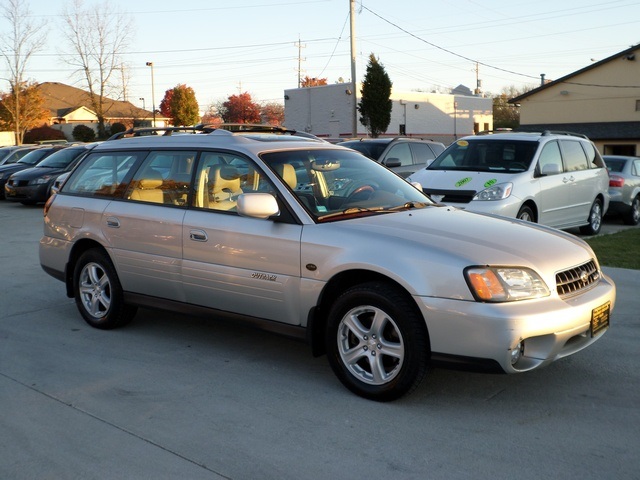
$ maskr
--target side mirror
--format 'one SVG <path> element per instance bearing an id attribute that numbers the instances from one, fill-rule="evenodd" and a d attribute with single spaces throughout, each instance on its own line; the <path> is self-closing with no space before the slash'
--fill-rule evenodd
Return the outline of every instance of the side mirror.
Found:
<path id="1" fill-rule="evenodd" d="M 249 217 L 261 219 L 267 219 L 273 216 L 279 215 L 280 211 L 275 197 L 268 193 L 250 193 L 238 195 L 237 203 L 237 211 L 239 215 Z"/>
<path id="2" fill-rule="evenodd" d="M 389 168 L 397 167 L 401 167 L 401 162 L 399 158 L 391 157 L 392 158 L 388 158 L 383 161 L 383 164 Z"/>

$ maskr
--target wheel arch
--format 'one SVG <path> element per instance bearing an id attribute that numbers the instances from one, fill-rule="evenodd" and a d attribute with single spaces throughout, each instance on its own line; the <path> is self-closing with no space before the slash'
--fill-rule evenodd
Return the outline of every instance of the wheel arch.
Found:
<path id="1" fill-rule="evenodd" d="M 328 313 L 333 302 L 344 292 L 348 289 L 357 285 L 373 282 L 379 282 L 389 284 L 401 291 L 405 294 L 418 315 L 423 316 L 413 297 L 401 284 L 389 277 L 377 272 L 361 269 L 355 269 L 338 273 L 327 282 L 320 295 L 317 305 L 309 311 L 307 326 L 307 342 L 311 345 L 312 353 L 316 357 L 326 354 L 324 338 L 326 326 L 328 318 Z M 425 321 L 424 326 L 427 336 L 427 342 L 430 343 L 427 326 Z"/>
<path id="2" fill-rule="evenodd" d="M 532 212 L 534 217 L 533 220 L 534 223 L 539 223 L 539 213 L 538 208 L 536 202 L 532 199 L 527 199 L 527 200 L 523 202 L 518 211 L 519 211 L 524 207 L 528 207 Z"/>
<path id="3" fill-rule="evenodd" d="M 65 272 L 65 278 L 66 294 L 69 298 L 73 298 L 74 294 L 73 290 L 75 265 L 82 254 L 88 250 L 96 248 L 101 250 L 108 256 L 110 257 L 106 249 L 98 242 L 92 239 L 82 239 L 75 243 L 70 253 Z"/>

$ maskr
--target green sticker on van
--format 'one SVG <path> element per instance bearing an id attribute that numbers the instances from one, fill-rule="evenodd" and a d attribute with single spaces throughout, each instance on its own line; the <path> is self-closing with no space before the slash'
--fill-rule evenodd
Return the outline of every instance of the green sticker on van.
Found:
<path id="1" fill-rule="evenodd" d="M 487 188 L 493 185 L 497 182 L 497 179 L 490 179 L 492 180 L 488 180 L 484 185 L 485 188 Z"/>
<path id="2" fill-rule="evenodd" d="M 471 177 L 467 177 L 458 181 L 455 185 L 456 187 L 460 187 L 470 182 L 472 179 Z"/>

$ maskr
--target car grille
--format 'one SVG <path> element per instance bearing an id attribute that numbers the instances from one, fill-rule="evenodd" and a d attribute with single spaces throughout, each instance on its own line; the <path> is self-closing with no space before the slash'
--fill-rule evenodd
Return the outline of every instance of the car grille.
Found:
<path id="1" fill-rule="evenodd" d="M 595 286 L 600 281 L 600 273 L 594 261 L 592 260 L 582 265 L 560 272 L 556 273 L 556 286 L 559 296 L 570 296 L 578 294 Z"/>
<path id="2" fill-rule="evenodd" d="M 455 190 L 435 189 L 423 188 L 423 192 L 431 196 L 438 198 L 440 203 L 470 203 L 477 192 L 474 190 Z"/>

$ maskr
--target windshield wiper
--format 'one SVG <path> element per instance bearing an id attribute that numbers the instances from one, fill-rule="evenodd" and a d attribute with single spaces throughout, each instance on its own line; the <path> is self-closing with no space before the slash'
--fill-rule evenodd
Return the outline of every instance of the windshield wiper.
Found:
<path id="1" fill-rule="evenodd" d="M 418 202 L 411 201 L 404 203 L 404 204 L 393 207 L 388 208 L 387 211 L 397 211 L 413 209 L 419 209 L 424 208 L 428 206 L 431 206 L 431 204 L 423 202 Z"/>
<path id="2" fill-rule="evenodd" d="M 322 221 L 326 219 L 342 216 L 346 216 L 353 215 L 361 213 L 385 213 L 389 211 L 389 210 L 382 207 L 364 208 L 366 207 L 350 207 L 346 209 L 341 211 L 340 211 L 324 215 L 317 218 L 318 221 Z"/>

